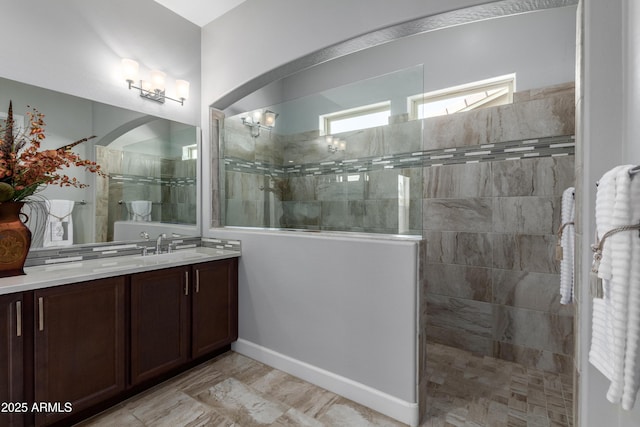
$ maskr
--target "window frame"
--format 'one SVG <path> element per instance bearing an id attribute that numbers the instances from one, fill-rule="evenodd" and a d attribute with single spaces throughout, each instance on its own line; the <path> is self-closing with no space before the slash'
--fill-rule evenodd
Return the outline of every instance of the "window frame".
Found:
<path id="1" fill-rule="evenodd" d="M 391 100 L 375 103 L 325 114 L 319 116 L 319 122 L 320 136 L 332 135 L 334 132 L 331 131 L 331 124 L 333 121 L 349 119 L 382 112 L 389 111 L 389 116 L 391 116 Z M 362 130 L 367 128 L 358 128 Z"/>
<path id="2" fill-rule="evenodd" d="M 443 115 L 456 114 L 454 113 L 449 113 L 436 116 L 420 117 L 418 111 L 420 106 L 439 101 L 473 94 L 482 91 L 486 91 L 499 88 L 507 88 L 507 100 L 505 104 L 509 104 L 513 102 L 513 95 L 515 91 L 516 81 L 516 75 L 514 73 L 506 75 L 442 89 L 416 95 L 409 96 L 407 99 L 407 108 L 410 120 L 438 117 Z M 502 93 L 492 95 L 481 101 L 456 112 L 468 111 L 479 108 L 483 105 L 505 95 Z"/>

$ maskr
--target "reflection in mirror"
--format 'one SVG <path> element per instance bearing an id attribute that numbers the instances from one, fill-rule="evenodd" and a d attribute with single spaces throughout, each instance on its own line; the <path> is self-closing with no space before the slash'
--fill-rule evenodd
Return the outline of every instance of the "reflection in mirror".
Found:
<path id="1" fill-rule="evenodd" d="M 52 149 L 93 134 L 97 137 L 73 148 L 81 157 L 97 161 L 108 177 L 102 177 L 86 172 L 81 168 L 67 168 L 64 173 L 89 186 L 85 188 L 50 186 L 42 188 L 23 209 L 29 216 L 28 225 L 32 232 L 32 248 L 64 246 L 120 240 L 138 240 L 140 231 L 147 230 L 153 238 L 160 232 L 172 232 L 184 235 L 199 235 L 196 224 L 198 129 L 192 126 L 170 121 L 5 79 L 0 79 L 0 106 L 8 106 L 11 99 L 15 114 L 20 115 L 32 106 L 44 114 L 46 138 L 41 149 Z"/>

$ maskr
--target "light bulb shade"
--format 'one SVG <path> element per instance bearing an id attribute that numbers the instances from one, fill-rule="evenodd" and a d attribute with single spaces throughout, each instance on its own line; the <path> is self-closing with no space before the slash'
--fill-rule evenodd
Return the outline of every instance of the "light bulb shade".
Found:
<path id="1" fill-rule="evenodd" d="M 141 83 L 141 88 L 145 91 L 150 92 L 152 89 L 152 85 L 150 81 L 146 80 L 142 80 Z"/>
<path id="2" fill-rule="evenodd" d="M 154 91 L 163 92 L 165 89 L 166 74 L 164 72 L 156 70 L 152 70 L 151 73 L 151 89 Z"/>
<path id="3" fill-rule="evenodd" d="M 186 100 L 189 96 L 189 92 L 190 84 L 188 81 L 184 80 L 176 80 L 176 95 L 178 99 Z"/>
<path id="4" fill-rule="evenodd" d="M 254 123 L 261 123 L 262 121 L 262 111 L 258 110 L 257 110 L 252 113 L 252 119 Z"/>
<path id="5" fill-rule="evenodd" d="M 128 81 L 133 82 L 137 81 L 138 77 L 139 64 L 135 61 L 127 58 L 121 60 L 122 73 L 125 80 Z"/>
<path id="6" fill-rule="evenodd" d="M 277 115 L 277 114 L 271 111 L 267 110 L 266 110 L 264 114 L 264 125 L 271 127 L 274 126 Z"/>

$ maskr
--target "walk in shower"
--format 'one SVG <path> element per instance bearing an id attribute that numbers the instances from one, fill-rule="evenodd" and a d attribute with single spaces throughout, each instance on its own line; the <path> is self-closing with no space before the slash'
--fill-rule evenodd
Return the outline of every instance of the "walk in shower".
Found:
<path id="1" fill-rule="evenodd" d="M 553 256 L 563 191 L 574 184 L 575 120 L 575 61 L 571 54 L 575 45 L 575 7 L 561 7 L 459 25 L 396 40 L 326 61 L 317 52 L 282 67 L 282 80 L 271 80 L 268 72 L 214 103 L 212 130 L 216 176 L 212 177 L 212 227 L 211 236 L 242 240 L 245 270 L 241 270 L 241 313 L 249 319 L 239 335 L 258 349 L 252 356 L 279 354 L 284 368 L 291 358 L 379 390 L 396 399 L 371 406 L 412 426 L 427 415 L 427 386 L 426 342 L 435 343 L 518 363 L 525 367 L 569 375 L 573 374 L 573 307 L 559 304 L 559 267 Z M 368 344 L 379 348 L 394 345 L 400 355 L 415 355 L 414 376 L 395 390 L 376 374 L 411 365 L 378 363 L 367 375 L 360 376 L 329 359 L 335 353 L 367 357 L 378 350 L 360 352 L 359 346 L 315 339 L 328 331 L 340 336 L 361 336 L 351 320 L 369 317 L 379 335 Z M 338 305 L 346 292 L 385 301 L 380 290 L 389 290 L 415 311 L 410 325 L 397 326 L 400 309 L 376 310 L 370 300 Z M 373 281 L 363 275 L 380 267 L 393 270 L 392 278 L 408 272 L 416 274 L 399 285 L 398 280 L 376 273 Z M 391 345 L 399 330 L 415 332 L 415 340 Z M 373 121 L 357 129 L 340 127 L 368 114 Z M 412 244 L 412 252 L 391 263 L 385 256 Z M 443 115 L 428 112 L 445 98 L 450 103 Z M 371 396 L 354 392 L 347 397 L 366 402 Z M 269 309 L 259 313 L 256 308 L 266 300 Z M 320 233 L 296 233 L 277 230 L 306 230 Z M 308 69 L 308 61 L 319 58 L 318 64 Z M 304 354 L 299 348 L 322 349 Z M 385 247 L 378 253 L 372 252 L 379 243 Z M 340 327 L 325 321 L 339 319 Z M 299 364 L 288 369 L 299 373 Z"/>
<path id="2" fill-rule="evenodd" d="M 422 123 L 411 116 L 409 100 L 423 93 L 423 66 L 418 66 L 273 105 L 227 117 L 224 124 L 221 164 L 225 204 L 224 224 L 230 226 L 266 227 L 270 228 L 398 234 L 421 234 L 422 164 Z"/>

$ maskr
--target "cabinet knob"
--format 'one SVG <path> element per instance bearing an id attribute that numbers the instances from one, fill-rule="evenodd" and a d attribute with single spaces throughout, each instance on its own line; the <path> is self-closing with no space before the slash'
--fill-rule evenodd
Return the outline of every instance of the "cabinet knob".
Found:
<path id="1" fill-rule="evenodd" d="M 189 270 L 185 271 L 185 279 L 184 292 L 188 297 L 189 283 Z"/>
<path id="2" fill-rule="evenodd" d="M 195 271 L 196 275 L 196 279 L 195 292 L 198 293 L 199 293 L 199 271 L 197 268 Z"/>

